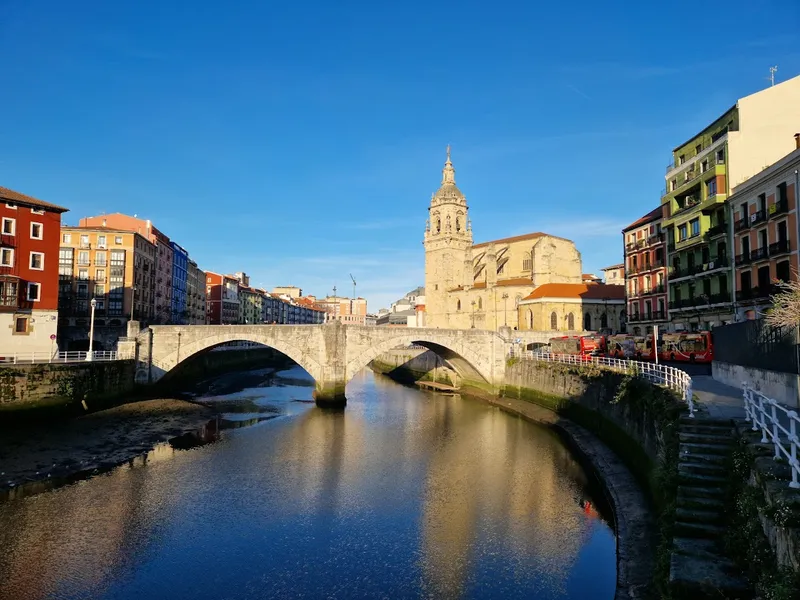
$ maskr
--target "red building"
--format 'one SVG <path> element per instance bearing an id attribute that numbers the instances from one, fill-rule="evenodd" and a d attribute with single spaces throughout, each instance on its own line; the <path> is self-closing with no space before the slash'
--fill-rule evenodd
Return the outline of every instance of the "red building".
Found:
<path id="1" fill-rule="evenodd" d="M 58 319 L 58 270 L 61 215 L 68 209 L 0 187 L 0 353 L 53 352 Z"/>
<path id="2" fill-rule="evenodd" d="M 206 275 L 206 299 L 208 324 L 235 324 L 239 322 L 239 280 L 231 276 L 216 273 L 208 271 Z"/>
<path id="3" fill-rule="evenodd" d="M 667 274 L 665 236 L 661 228 L 662 210 L 660 206 L 655 209 L 623 230 L 625 254 L 625 281 L 627 312 L 627 331 L 635 335 L 643 335 L 649 332 L 652 326 L 666 324 L 668 319 L 667 296 Z"/>

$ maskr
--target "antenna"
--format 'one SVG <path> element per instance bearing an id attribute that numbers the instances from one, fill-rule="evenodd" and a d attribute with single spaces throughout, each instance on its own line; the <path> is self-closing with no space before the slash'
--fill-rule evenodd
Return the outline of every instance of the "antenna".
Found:
<path id="1" fill-rule="evenodd" d="M 778 66 L 777 65 L 769 68 L 770 74 L 769 79 L 771 83 L 771 87 L 775 85 L 775 74 L 778 70 Z"/>
<path id="2" fill-rule="evenodd" d="M 353 297 L 355 300 L 356 296 L 356 281 L 353 277 L 351 273 L 350 276 L 350 277 L 353 283 Z"/>

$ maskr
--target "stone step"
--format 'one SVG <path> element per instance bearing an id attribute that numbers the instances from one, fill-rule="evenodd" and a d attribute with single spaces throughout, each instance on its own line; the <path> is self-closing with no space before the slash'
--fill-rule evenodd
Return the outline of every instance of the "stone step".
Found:
<path id="1" fill-rule="evenodd" d="M 686 499 L 695 498 L 720 499 L 724 499 L 726 495 L 726 488 L 723 486 L 713 486 L 705 487 L 699 486 L 681 485 L 678 489 L 678 496 L 688 498 Z"/>
<path id="2" fill-rule="evenodd" d="M 727 456 L 722 454 L 707 454 L 700 451 L 694 451 L 693 449 L 685 448 L 681 445 L 679 452 L 679 458 L 680 462 L 693 463 L 712 464 L 721 466 L 725 468 Z"/>
<path id="3" fill-rule="evenodd" d="M 731 419 L 722 419 L 695 415 L 695 417 L 682 416 L 679 421 L 682 426 L 684 424 L 689 425 L 700 425 L 723 426 L 731 426 L 733 422 Z"/>
<path id="4" fill-rule="evenodd" d="M 694 538 L 685 538 L 677 537 L 673 539 L 673 553 L 702 558 L 717 559 L 724 555 L 722 545 L 719 541 L 713 540 Z"/>
<path id="5" fill-rule="evenodd" d="M 684 473 L 695 473 L 701 475 L 724 477 L 726 473 L 726 468 L 722 465 L 710 463 L 690 462 L 684 461 L 682 457 L 678 466 L 679 474 Z"/>
<path id="6" fill-rule="evenodd" d="M 686 470 L 682 465 L 678 465 L 679 486 L 691 486 L 707 488 L 710 487 L 719 487 L 724 491 L 727 486 L 728 480 L 724 477 L 702 474 Z"/>
<path id="7" fill-rule="evenodd" d="M 715 558 L 679 553 L 673 553 L 671 558 L 670 571 L 670 585 L 675 593 L 675 597 L 682 597 L 703 600 L 709 598 L 734 598 L 741 599 L 754 597 L 745 579 L 730 560 L 719 557 Z"/>
<path id="8" fill-rule="evenodd" d="M 724 515 L 721 511 L 695 508 L 690 508 L 678 507 L 676 510 L 676 520 L 683 523 L 696 523 L 714 525 L 723 524 L 725 519 Z"/>
<path id="9" fill-rule="evenodd" d="M 734 444 L 734 438 L 729 435 L 716 435 L 708 434 L 686 433 L 679 431 L 679 438 L 680 442 L 700 443 L 711 445 L 725 446 L 732 447 Z"/>
<path id="10" fill-rule="evenodd" d="M 680 445 L 680 453 L 683 454 L 685 450 L 687 450 L 692 453 L 715 454 L 723 456 L 728 456 L 731 450 L 731 446 L 727 445 L 712 444 L 689 442 L 682 442 Z"/>
<path id="11" fill-rule="evenodd" d="M 718 425 L 687 425 L 681 424 L 678 430 L 682 433 L 687 433 L 706 434 L 722 436 L 732 436 L 733 426 L 729 424 L 720 426 Z"/>
<path id="12" fill-rule="evenodd" d="M 712 497 L 700 496 L 694 496 L 683 494 L 681 490 L 688 489 L 703 489 L 701 488 L 679 488 L 676 503 L 679 508 L 714 510 L 724 512 L 725 506 L 724 493 L 720 490 L 713 491 L 720 491 L 718 495 Z"/>
<path id="13" fill-rule="evenodd" d="M 711 539 L 716 540 L 722 538 L 725 532 L 725 527 L 715 524 L 676 520 L 674 527 L 675 535 L 681 537 L 698 538 Z"/>

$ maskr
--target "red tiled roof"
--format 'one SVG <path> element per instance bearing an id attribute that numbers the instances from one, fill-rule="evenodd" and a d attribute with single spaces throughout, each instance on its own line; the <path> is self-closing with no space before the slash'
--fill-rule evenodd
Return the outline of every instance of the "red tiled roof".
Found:
<path id="1" fill-rule="evenodd" d="M 473 245 L 473 248 L 478 248 L 487 246 L 494 243 L 495 244 L 510 243 L 543 237 L 551 237 L 562 240 L 571 241 L 561 237 L 539 232 L 532 233 L 494 240 Z"/>
<path id="2" fill-rule="evenodd" d="M 529 300 L 543 298 L 570 298 L 593 299 L 600 300 L 604 299 L 615 300 L 625 298 L 625 290 L 624 286 L 618 285 L 596 284 L 582 284 L 549 283 L 538 287 L 522 300 Z"/>
<path id="3" fill-rule="evenodd" d="M 639 219 L 623 229 L 623 232 L 629 231 L 629 230 L 646 224 L 647 223 L 660 219 L 662 216 L 662 208 L 659 204 L 659 206 L 655 208 L 644 216 Z"/>
<path id="4" fill-rule="evenodd" d="M 620 263 L 618 264 L 613 265 L 600 269 L 603 271 L 605 271 L 617 269 L 623 269 L 624 267 L 624 263 Z"/>
<path id="5" fill-rule="evenodd" d="M 13 203 L 17 203 L 30 206 L 34 206 L 61 213 L 69 211 L 69 209 L 22 194 L 4 187 L 0 186 L 0 199 Z"/>

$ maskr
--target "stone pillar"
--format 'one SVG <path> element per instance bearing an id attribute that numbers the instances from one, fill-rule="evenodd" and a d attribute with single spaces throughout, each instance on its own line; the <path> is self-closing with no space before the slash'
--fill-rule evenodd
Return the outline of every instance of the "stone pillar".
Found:
<path id="1" fill-rule="evenodd" d="M 466 249 L 464 257 L 463 276 L 463 282 L 462 284 L 465 290 L 469 290 L 473 286 L 474 280 L 474 273 L 473 260 L 470 249 Z"/>
<path id="2" fill-rule="evenodd" d="M 343 408 L 346 404 L 345 390 L 346 382 L 346 336 L 345 327 L 338 319 L 323 326 L 323 343 L 324 347 L 321 351 L 321 357 L 323 358 L 322 371 L 316 382 L 316 389 L 314 395 L 317 406 L 325 408 Z"/>
<path id="3" fill-rule="evenodd" d="M 494 287 L 497 281 L 497 265 L 496 254 L 494 244 L 491 244 L 487 250 L 486 259 L 486 282 L 487 288 Z"/>

